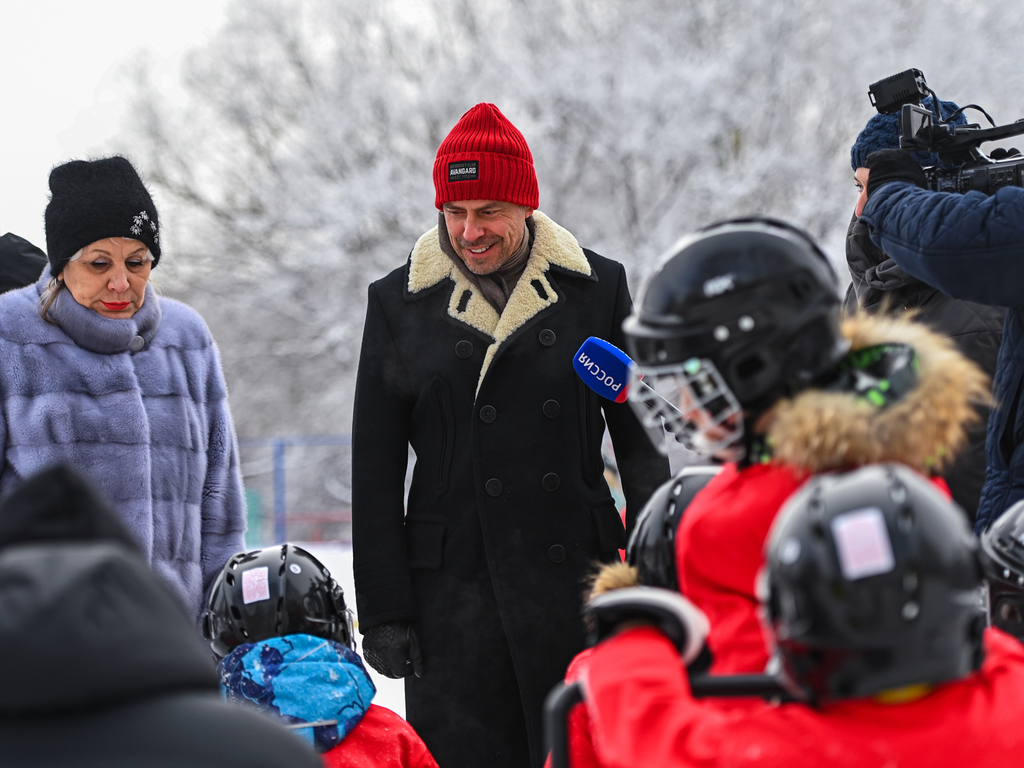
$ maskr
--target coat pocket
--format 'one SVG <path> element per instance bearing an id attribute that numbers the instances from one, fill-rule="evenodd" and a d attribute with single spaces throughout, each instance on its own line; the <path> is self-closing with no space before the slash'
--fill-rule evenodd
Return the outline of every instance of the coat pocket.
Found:
<path id="1" fill-rule="evenodd" d="M 579 424 L 581 451 L 581 457 L 583 476 L 590 481 L 595 480 L 602 475 L 605 469 L 604 460 L 601 451 L 601 445 L 604 435 L 604 424 L 600 411 L 599 397 L 576 376 L 577 393 L 579 412 Z"/>
<path id="2" fill-rule="evenodd" d="M 443 553 L 444 537 L 447 525 L 438 523 L 414 522 L 406 522 L 406 536 L 409 567 L 436 570 L 440 568 L 443 562 Z"/>
<path id="3" fill-rule="evenodd" d="M 593 508 L 592 512 L 594 521 L 598 534 L 600 548 L 602 552 L 607 552 L 625 548 L 627 541 L 625 529 L 619 513 L 612 498 L 608 497 L 605 501 L 601 502 Z"/>
<path id="4" fill-rule="evenodd" d="M 431 401 L 434 419 L 434 432 L 436 439 L 435 470 L 433 475 L 435 492 L 439 498 L 447 492 L 455 438 L 455 421 L 449 384 L 439 377 L 435 377 L 430 384 Z"/>

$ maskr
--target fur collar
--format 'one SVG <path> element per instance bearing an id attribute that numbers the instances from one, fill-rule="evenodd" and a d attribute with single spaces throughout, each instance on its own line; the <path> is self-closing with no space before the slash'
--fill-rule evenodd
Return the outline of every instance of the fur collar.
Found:
<path id="1" fill-rule="evenodd" d="M 842 331 L 855 350 L 887 342 L 910 344 L 917 352 L 919 361 L 919 382 L 906 397 L 880 411 L 849 394 L 810 389 L 777 404 L 767 415 L 767 433 L 775 461 L 811 473 L 834 470 L 887 461 L 900 462 L 926 473 L 937 472 L 950 463 L 966 440 L 965 427 L 980 419 L 976 406 L 990 404 L 990 381 L 980 368 L 961 354 L 949 339 L 908 318 L 882 317 L 860 313 L 843 322 Z"/>
<path id="2" fill-rule="evenodd" d="M 441 249 L 436 226 L 419 238 L 411 253 L 408 268 L 407 296 L 412 297 L 447 280 L 455 284 L 447 306 L 449 316 L 472 327 L 493 339 L 487 350 L 478 381 L 477 392 L 488 368 L 503 342 L 533 317 L 561 299 L 547 272 L 553 267 L 588 277 L 593 277 L 593 270 L 583 251 L 573 235 L 539 211 L 534 211 L 535 240 L 526 266 L 501 316 Z"/>
<path id="3" fill-rule="evenodd" d="M 80 305 L 66 288 L 60 292 L 50 309 L 50 315 L 59 327 L 77 345 L 87 350 L 101 354 L 117 354 L 132 351 L 141 351 L 141 347 L 133 350 L 131 345 L 136 337 L 144 338 L 147 348 L 152 341 L 160 325 L 162 315 L 160 303 L 151 283 L 146 282 L 144 303 L 131 318 L 123 319 L 108 318 L 89 308 Z M 45 272 L 36 285 L 40 296 L 50 280 Z"/>

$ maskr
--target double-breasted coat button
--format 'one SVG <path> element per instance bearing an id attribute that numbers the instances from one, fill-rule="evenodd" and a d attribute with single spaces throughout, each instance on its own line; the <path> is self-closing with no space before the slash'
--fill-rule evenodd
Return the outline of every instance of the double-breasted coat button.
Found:
<path id="1" fill-rule="evenodd" d="M 457 342 L 455 350 L 458 357 L 462 359 L 467 359 L 472 356 L 474 350 L 472 342 L 465 340 Z"/>
<path id="2" fill-rule="evenodd" d="M 560 404 L 555 399 L 549 399 L 543 404 L 542 409 L 545 416 L 552 419 L 557 417 L 560 412 Z"/>
<path id="3" fill-rule="evenodd" d="M 128 346 L 130 351 L 134 353 L 140 351 L 144 348 L 146 343 L 144 338 L 142 336 L 136 335 L 130 342 Z"/>
<path id="4" fill-rule="evenodd" d="M 485 489 L 488 494 L 493 497 L 496 497 L 501 495 L 503 488 L 501 481 L 496 478 L 492 478 L 487 481 L 485 485 Z"/>
<path id="5" fill-rule="evenodd" d="M 566 558 L 566 551 L 564 546 L 555 544 L 548 549 L 548 556 L 551 561 L 555 563 L 562 563 Z"/>
<path id="6" fill-rule="evenodd" d="M 539 332 L 538 338 L 541 344 L 545 346 L 552 346 L 556 340 L 556 335 L 551 329 L 544 329 Z"/>
<path id="7" fill-rule="evenodd" d="M 485 405 L 480 409 L 479 414 L 480 419 L 485 423 L 489 424 L 495 421 L 497 413 L 495 408 L 489 405 Z"/>
<path id="8" fill-rule="evenodd" d="M 560 479 L 558 474 L 552 472 L 545 475 L 542 480 L 542 487 L 548 491 L 554 491 L 560 486 Z"/>

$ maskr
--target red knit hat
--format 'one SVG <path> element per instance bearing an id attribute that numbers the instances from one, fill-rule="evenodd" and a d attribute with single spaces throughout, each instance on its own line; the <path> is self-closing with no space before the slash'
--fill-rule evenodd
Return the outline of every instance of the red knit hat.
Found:
<path id="1" fill-rule="evenodd" d="M 492 103 L 480 103 L 465 113 L 440 145 L 437 153 L 433 170 L 433 178 L 436 192 L 435 207 L 439 209 L 447 202 L 463 200 L 494 200 L 512 203 L 535 209 L 539 202 L 538 185 L 531 152 L 522 134 Z"/>

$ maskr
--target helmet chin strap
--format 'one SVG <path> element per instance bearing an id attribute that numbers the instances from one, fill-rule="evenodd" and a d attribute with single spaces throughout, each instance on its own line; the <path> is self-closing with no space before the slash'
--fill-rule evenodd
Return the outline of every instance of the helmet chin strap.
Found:
<path id="1" fill-rule="evenodd" d="M 874 701 L 882 704 L 895 705 L 907 703 L 918 700 L 925 697 L 933 691 L 935 687 L 933 684 L 925 683 L 916 683 L 882 691 L 873 696 Z"/>

